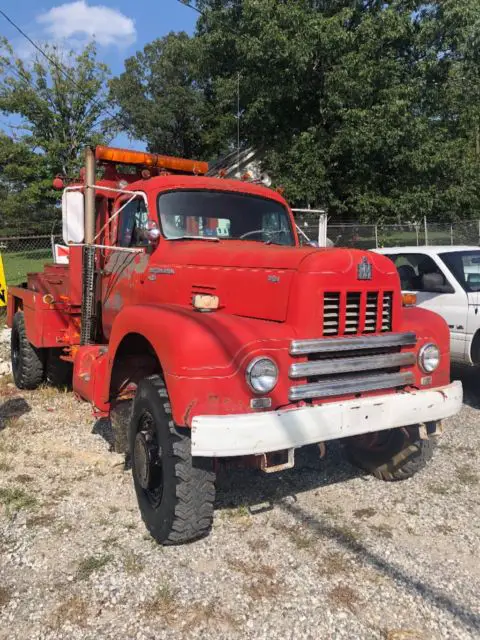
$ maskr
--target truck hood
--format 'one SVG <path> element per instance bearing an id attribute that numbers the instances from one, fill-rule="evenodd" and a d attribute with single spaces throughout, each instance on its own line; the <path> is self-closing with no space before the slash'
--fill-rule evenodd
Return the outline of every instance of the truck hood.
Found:
<path id="1" fill-rule="evenodd" d="M 362 289 L 362 283 L 357 281 L 357 269 L 363 258 L 367 258 L 372 267 L 372 277 L 382 280 L 386 276 L 398 284 L 398 277 L 393 263 L 384 256 L 354 249 L 299 247 L 289 247 L 244 241 L 225 241 L 215 242 L 182 240 L 165 243 L 158 255 L 162 255 L 161 267 L 169 267 L 176 277 L 168 279 L 168 288 L 174 288 L 180 304 L 190 301 L 194 293 L 214 294 L 219 297 L 221 309 L 229 314 L 280 322 L 286 321 L 290 302 L 298 307 L 304 297 L 310 298 L 333 286 L 337 288 L 349 284 Z M 157 267 L 154 254 L 150 263 L 150 268 Z M 376 288 L 372 282 L 370 288 Z"/>

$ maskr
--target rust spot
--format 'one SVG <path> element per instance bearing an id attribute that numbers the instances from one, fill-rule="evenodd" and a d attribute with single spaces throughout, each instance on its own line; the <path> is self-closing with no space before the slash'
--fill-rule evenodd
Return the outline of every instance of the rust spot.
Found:
<path id="1" fill-rule="evenodd" d="M 192 400 L 188 405 L 184 415 L 184 420 L 185 424 L 189 424 L 190 416 L 191 412 L 193 408 L 196 403 L 196 400 Z"/>

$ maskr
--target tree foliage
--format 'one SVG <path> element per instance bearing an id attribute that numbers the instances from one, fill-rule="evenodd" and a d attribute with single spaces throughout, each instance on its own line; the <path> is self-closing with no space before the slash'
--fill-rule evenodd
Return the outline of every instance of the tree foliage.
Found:
<path id="1" fill-rule="evenodd" d="M 201 13 L 194 38 L 179 34 L 154 43 L 127 63 L 126 72 L 112 85 L 122 110 L 132 119 L 149 123 L 136 129 L 153 150 L 201 155 L 227 150 L 236 144 L 237 79 L 240 75 L 241 143 L 266 149 L 265 165 L 295 204 L 326 206 L 330 213 L 358 220 L 415 220 L 425 215 L 442 220 L 480 215 L 479 163 L 480 155 L 480 9 L 477 0 L 445 0 L 427 3 L 404 0 L 197 0 Z"/>
<path id="2" fill-rule="evenodd" d="M 80 53 L 66 53 L 53 46 L 45 48 L 49 61 L 39 55 L 32 61 L 27 62 L 15 57 L 9 42 L 4 39 L 0 42 L 0 113 L 17 118 L 15 129 L 19 134 L 13 137 L 2 136 L 0 155 L 0 189 L 3 195 L 0 216 L 29 219 L 36 210 L 52 215 L 53 205 L 59 196 L 51 188 L 52 178 L 59 173 L 68 179 L 76 176 L 82 163 L 81 152 L 85 145 L 104 142 L 113 127 L 113 122 L 106 117 L 105 108 L 108 104 L 107 86 L 108 70 L 106 66 L 97 62 L 95 46 L 91 44 Z"/>

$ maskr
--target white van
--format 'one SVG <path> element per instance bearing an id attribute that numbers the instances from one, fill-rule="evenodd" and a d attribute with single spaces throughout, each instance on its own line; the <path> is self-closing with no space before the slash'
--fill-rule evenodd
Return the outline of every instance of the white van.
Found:
<path id="1" fill-rule="evenodd" d="M 403 293 L 414 293 L 415 304 L 438 313 L 447 321 L 451 334 L 451 361 L 472 365 L 480 364 L 480 247 L 468 246 L 414 246 L 376 249 L 375 251 L 389 257 L 395 264 L 399 273 Z"/>

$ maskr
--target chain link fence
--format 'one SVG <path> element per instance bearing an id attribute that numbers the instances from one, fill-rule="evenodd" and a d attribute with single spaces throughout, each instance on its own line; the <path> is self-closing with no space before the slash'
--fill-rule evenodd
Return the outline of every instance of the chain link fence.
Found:
<path id="1" fill-rule="evenodd" d="M 367 249 L 393 246 L 452 245 L 480 245 L 480 220 L 468 220 L 452 224 L 444 223 L 382 225 L 363 225 L 350 223 L 340 224 L 329 224 L 327 229 L 328 245 L 352 247 Z M 0 228 L 0 252 L 2 256 L 8 285 L 15 285 L 25 281 L 27 273 L 42 270 L 44 264 L 53 261 L 53 243 L 63 243 L 57 227 L 55 236 L 46 228 L 39 233 L 26 235 L 19 233 L 11 235 L 11 230 L 6 233 Z M 295 210 L 294 213 L 301 244 L 319 240 L 320 220 L 326 219 L 322 210 Z"/>
<path id="2" fill-rule="evenodd" d="M 11 286 L 20 284 L 26 280 L 27 273 L 31 272 L 42 271 L 44 263 L 53 262 L 53 244 L 62 242 L 60 235 L 43 234 L 37 235 L 21 235 L 3 236 L 0 229 L 0 253 L 2 257 L 7 285 Z"/>
<path id="3" fill-rule="evenodd" d="M 335 246 L 343 246 L 370 249 L 382 247 L 405 246 L 444 245 L 469 245 L 478 246 L 480 242 L 480 220 L 469 220 L 452 224 L 444 223 L 410 224 L 388 225 L 362 225 L 350 223 L 346 224 L 329 224 L 327 231 L 328 240 Z"/>

